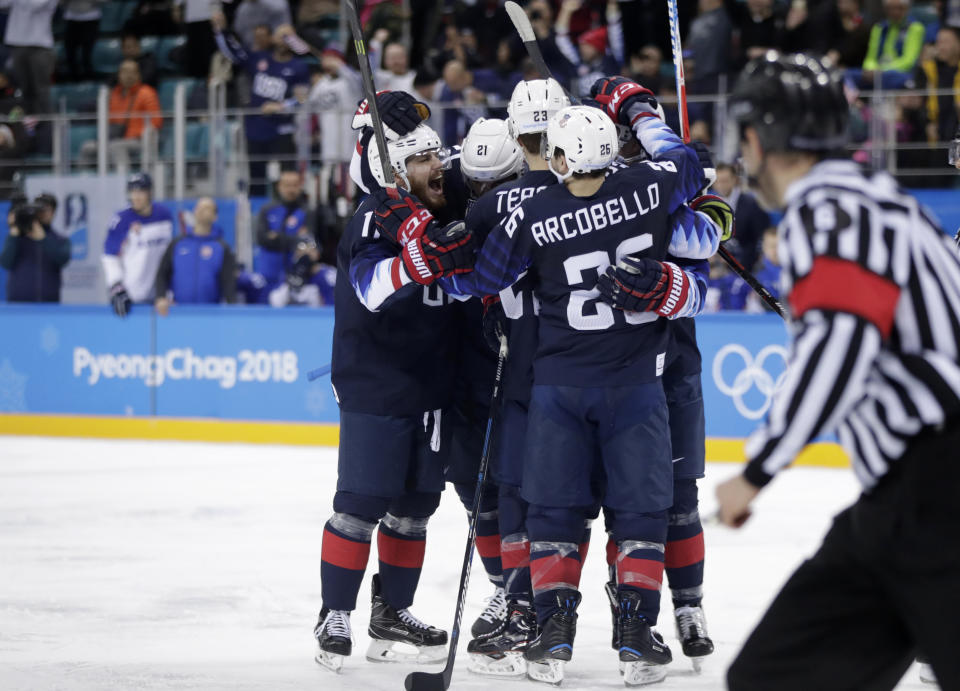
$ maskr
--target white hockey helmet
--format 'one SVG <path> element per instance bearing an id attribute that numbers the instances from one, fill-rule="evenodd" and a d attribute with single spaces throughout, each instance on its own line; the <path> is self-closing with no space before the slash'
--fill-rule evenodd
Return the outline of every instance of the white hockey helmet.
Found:
<path id="1" fill-rule="evenodd" d="M 514 137 L 524 134 L 545 132 L 549 121 L 557 111 L 571 104 L 559 83 L 554 78 L 520 81 L 514 89 L 507 107 L 509 132 Z"/>
<path id="2" fill-rule="evenodd" d="M 396 177 L 408 188 L 409 184 L 406 175 L 406 161 L 412 156 L 423 153 L 434 152 L 443 160 L 446 153 L 442 148 L 439 134 L 427 125 L 421 122 L 411 132 L 393 141 L 388 141 L 387 146 L 389 158 Z M 382 187 L 386 186 L 378 148 L 376 138 L 371 137 L 368 147 L 368 160 L 371 172 L 376 180 Z"/>
<path id="3" fill-rule="evenodd" d="M 566 107 L 553 116 L 548 124 L 546 139 L 546 156 L 550 169 L 561 181 L 576 173 L 585 173 L 604 170 L 613 163 L 619 153 L 619 141 L 616 126 L 606 113 L 595 108 L 580 105 Z M 552 159 L 557 148 L 562 150 L 565 156 L 569 172 L 562 175 L 553 169 Z"/>
<path id="4" fill-rule="evenodd" d="M 471 127 L 462 143 L 460 163 L 464 178 L 478 196 L 493 184 L 521 173 L 525 159 L 515 139 L 509 136 L 507 122 L 501 119 L 491 118 L 479 118 Z"/>

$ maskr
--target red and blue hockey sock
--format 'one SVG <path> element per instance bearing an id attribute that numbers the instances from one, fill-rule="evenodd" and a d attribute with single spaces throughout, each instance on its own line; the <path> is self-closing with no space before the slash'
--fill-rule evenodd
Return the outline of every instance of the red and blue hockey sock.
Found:
<path id="1" fill-rule="evenodd" d="M 584 523 L 583 533 L 580 542 L 578 550 L 581 562 L 581 563 L 585 563 L 588 554 L 592 532 L 591 523 L 592 525 L 592 520 L 587 518 Z"/>
<path id="2" fill-rule="evenodd" d="M 481 497 L 476 532 L 476 548 L 489 579 L 495 586 L 503 587 L 504 581 L 503 567 L 501 557 L 501 540 L 499 524 L 498 501 L 498 487 L 488 482 L 484 487 Z M 475 485 L 456 484 L 455 488 L 460 499 L 467 511 L 471 512 L 476 489 Z"/>
<path id="3" fill-rule="evenodd" d="M 554 591 L 564 589 L 578 590 L 582 567 L 579 549 L 584 530 L 583 512 L 574 509 L 546 507 L 530 505 L 527 523 L 531 539 L 530 554 L 530 574 L 538 622 L 542 625 L 557 611 L 557 599 Z"/>
<path id="4" fill-rule="evenodd" d="M 656 624 L 660 608 L 660 594 L 664 569 L 664 545 L 667 529 L 667 512 L 637 514 L 618 512 L 615 523 L 614 537 L 617 541 L 617 574 L 618 592 L 628 589 L 641 593 L 641 604 L 637 611 L 652 625 Z"/>
<path id="5" fill-rule="evenodd" d="M 532 588 L 530 576 L 530 543 L 526 527 L 527 503 L 520 495 L 518 487 L 510 485 L 500 485 L 499 490 L 499 528 L 501 536 L 501 544 L 500 549 L 503 571 L 504 588 L 507 599 L 531 604 L 533 600 Z"/>
<path id="6" fill-rule="evenodd" d="M 674 504 L 669 511 L 667 537 L 665 552 L 666 572 L 674 606 L 700 606 L 702 599 L 705 548 L 702 526 L 698 510 L 698 501 L 696 479 L 674 481 Z"/>
<path id="7" fill-rule="evenodd" d="M 325 525 L 322 543 L 321 568 L 321 582 L 323 605 L 329 609 L 351 611 L 355 609 L 357 597 L 363 578 L 370 551 L 372 533 L 376 524 L 359 517 L 342 513 L 335 513 Z"/>
<path id="8" fill-rule="evenodd" d="M 387 603 L 396 609 L 405 609 L 412 605 L 424 561 L 427 517 L 402 517 L 387 513 L 381 520 L 378 535 L 379 571 L 382 595 Z"/>

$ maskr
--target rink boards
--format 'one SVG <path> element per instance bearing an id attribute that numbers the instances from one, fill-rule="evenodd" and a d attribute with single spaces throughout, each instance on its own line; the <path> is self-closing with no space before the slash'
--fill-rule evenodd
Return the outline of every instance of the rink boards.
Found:
<path id="1" fill-rule="evenodd" d="M 48 306 L 0 305 L 4 337 L 0 346 L 0 434 L 14 434 L 336 445 L 338 410 L 327 375 L 309 383 L 306 373 L 329 364 L 333 326 L 333 309 L 275 309 L 251 306 L 175 307 L 169 318 L 160 318 L 148 307 L 135 307 L 128 319 L 120 320 L 105 306 Z M 698 338 L 702 352 L 708 459 L 736 461 L 743 458 L 743 441 L 765 415 L 785 368 L 787 331 L 776 315 L 706 314 L 698 320 Z M 846 458 L 834 443 L 813 444 L 802 460 L 815 465 L 846 465 Z"/>

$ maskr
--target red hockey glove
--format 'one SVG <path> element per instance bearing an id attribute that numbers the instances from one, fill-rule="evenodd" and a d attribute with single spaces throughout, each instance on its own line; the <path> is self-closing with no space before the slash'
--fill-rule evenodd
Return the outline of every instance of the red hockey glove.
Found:
<path id="1" fill-rule="evenodd" d="M 412 239 L 422 235 L 433 218 L 431 213 L 417 198 L 401 188 L 378 188 L 372 195 L 377 201 L 374 224 L 379 234 L 402 246 Z"/>
<path id="2" fill-rule="evenodd" d="M 472 270 L 476 246 L 472 234 L 467 231 L 463 222 L 459 221 L 441 227 L 435 223 L 431 224 L 425 233 L 411 239 L 404 245 L 401 255 L 405 268 L 413 281 L 427 286 L 438 278 Z"/>
<path id="3" fill-rule="evenodd" d="M 605 273 L 601 275 L 596 286 L 605 302 L 616 308 L 626 311 L 643 312 L 655 312 L 661 316 L 670 317 L 681 311 L 687 301 L 691 287 L 688 275 L 678 265 L 668 262 L 661 262 L 651 259 L 626 256 L 614 267 L 608 267 Z"/>
<path id="4" fill-rule="evenodd" d="M 651 91 L 622 76 L 598 79 L 592 86 L 590 92 L 592 97 L 603 106 L 605 111 L 614 122 L 631 128 L 637 119 L 644 117 L 654 117 L 660 119 L 657 100 Z"/>

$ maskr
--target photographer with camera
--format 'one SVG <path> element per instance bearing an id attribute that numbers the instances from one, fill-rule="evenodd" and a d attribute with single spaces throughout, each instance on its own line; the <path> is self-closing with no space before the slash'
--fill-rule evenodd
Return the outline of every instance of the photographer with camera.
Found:
<path id="1" fill-rule="evenodd" d="M 27 203 L 26 199 L 15 201 L 8 216 L 9 232 L 0 255 L 0 265 L 9 272 L 7 284 L 7 301 L 12 302 L 60 302 L 61 276 L 63 267 L 71 260 L 71 240 L 55 233 L 41 221 L 43 198 L 38 198 L 38 203 Z"/>
<path id="2" fill-rule="evenodd" d="M 156 279 L 156 293 L 155 306 L 160 316 L 167 316 L 171 303 L 188 304 L 216 304 L 221 302 L 234 303 L 236 299 L 236 263 L 234 255 L 228 244 L 213 232 L 218 210 L 215 201 L 209 197 L 198 198 L 193 211 L 194 225 L 187 234 L 178 236 L 167 248 L 161 260 Z"/>
<path id="3" fill-rule="evenodd" d="M 314 239 L 309 237 L 301 237 L 294 250 L 291 263 L 287 271 L 286 281 L 270 291 L 268 298 L 270 306 L 283 307 L 290 305 L 304 305 L 309 306 L 334 305 L 334 288 L 336 277 L 336 267 L 321 262 L 320 250 Z"/>

